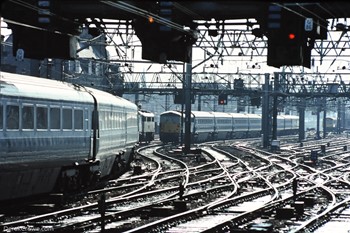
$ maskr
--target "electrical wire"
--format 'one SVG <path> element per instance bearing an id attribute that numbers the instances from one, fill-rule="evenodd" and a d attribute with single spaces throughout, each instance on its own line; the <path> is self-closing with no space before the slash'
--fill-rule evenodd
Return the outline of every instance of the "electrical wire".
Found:
<path id="1" fill-rule="evenodd" d="M 334 14 L 327 9 L 323 7 L 320 3 L 317 3 L 317 6 L 321 9 L 325 11 L 327 13 L 333 18 L 337 18 Z"/>
<path id="2" fill-rule="evenodd" d="M 180 4 L 176 2 L 173 2 L 173 6 L 189 16 L 194 19 L 199 20 L 203 20 L 206 19 L 202 16 L 194 12 Z"/>
<path id="3" fill-rule="evenodd" d="M 296 11 L 289 7 L 287 6 L 289 5 L 277 3 L 272 3 L 277 6 L 278 6 L 295 14 L 296 15 L 297 15 L 305 19 L 309 18 L 303 14 Z M 309 13 L 311 13 L 316 16 L 320 19 L 322 19 L 322 21 L 326 21 L 326 20 L 319 16 L 316 15 L 318 14 L 313 13 L 309 10 L 308 10 L 300 5 L 301 4 L 295 4 L 298 6 L 302 9 L 308 12 Z M 322 25 L 321 23 L 319 26 L 326 29 L 327 31 L 327 26 Z"/>
<path id="4" fill-rule="evenodd" d="M 28 9 L 32 10 L 37 13 L 37 12 L 41 12 L 39 11 L 44 9 L 37 6 L 31 4 L 21 0 L 10 0 L 8 1 L 18 5 L 22 6 Z M 77 24 L 78 26 L 78 23 L 70 19 L 53 13 L 48 9 L 47 13 L 46 11 L 45 13 L 50 16 L 57 18 L 70 23 Z"/>
<path id="5" fill-rule="evenodd" d="M 107 1 L 100 1 L 103 3 L 113 7 L 121 9 L 130 13 L 149 19 L 149 17 L 153 17 L 154 21 L 174 29 L 183 32 L 191 34 L 195 36 L 196 35 L 196 31 L 191 29 L 184 29 L 184 26 L 173 22 L 169 20 L 159 16 L 155 14 L 140 8 L 127 3 L 121 1 L 117 2 Z"/>
<path id="6" fill-rule="evenodd" d="M 302 4 L 296 3 L 296 5 L 305 11 L 311 14 L 322 21 L 326 23 L 328 22 L 327 20 L 313 12 L 301 5 Z"/>

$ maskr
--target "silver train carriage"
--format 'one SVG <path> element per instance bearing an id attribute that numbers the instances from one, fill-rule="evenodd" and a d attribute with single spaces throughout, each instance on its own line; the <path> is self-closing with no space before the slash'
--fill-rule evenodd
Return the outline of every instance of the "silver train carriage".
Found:
<path id="1" fill-rule="evenodd" d="M 222 140 L 235 138 L 258 137 L 261 135 L 261 115 L 257 114 L 227 113 L 219 112 L 191 111 L 191 139 L 193 143 L 216 140 Z M 160 130 L 159 134 L 160 140 L 164 143 L 172 142 L 177 144 L 180 140 L 181 134 L 181 116 L 184 120 L 184 114 L 178 111 L 165 111 L 160 116 Z M 278 134 L 281 135 L 297 133 L 299 128 L 299 117 L 295 116 L 286 116 L 278 116 Z M 184 134 L 184 127 L 182 127 L 183 131 Z"/>
<path id="2" fill-rule="evenodd" d="M 138 111 L 139 115 L 138 121 L 139 133 L 139 142 L 149 142 L 154 140 L 155 128 L 155 117 L 154 113 L 149 112 L 144 110 L 140 110 Z"/>
<path id="3" fill-rule="evenodd" d="M 61 190 L 74 189 L 91 183 L 102 177 L 109 176 L 111 172 L 118 173 L 126 167 L 131 158 L 133 149 L 138 140 L 137 111 L 137 106 L 126 100 L 98 90 L 52 80 L 2 72 L 0 76 L 0 185 L 0 201 L 5 200 L 50 192 L 55 188 Z"/>

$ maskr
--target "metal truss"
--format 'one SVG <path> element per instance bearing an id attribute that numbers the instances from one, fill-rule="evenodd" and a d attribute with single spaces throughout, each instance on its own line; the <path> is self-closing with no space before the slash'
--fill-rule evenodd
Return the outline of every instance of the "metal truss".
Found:
<path id="1" fill-rule="evenodd" d="M 198 22 L 198 38 L 196 43 L 193 47 L 193 52 L 201 56 L 192 62 L 192 73 L 200 76 L 202 73 L 204 77 L 212 76 L 223 77 L 222 80 L 231 80 L 227 77 L 241 76 L 245 81 L 250 82 L 251 77 L 246 74 L 255 73 L 266 73 L 260 70 L 268 67 L 263 63 L 266 63 L 267 47 L 267 38 L 264 36 L 258 37 L 252 33 L 259 26 L 255 20 L 240 21 Z M 157 64 L 142 60 L 136 55 L 141 53 L 142 49 L 141 44 L 131 27 L 131 21 L 117 21 L 119 22 L 108 23 L 102 22 L 105 26 L 105 30 L 109 39 L 106 43 L 116 51 L 116 57 L 111 58 L 110 61 L 120 63 L 124 69 L 125 73 L 124 81 L 133 83 L 141 81 L 139 79 L 140 73 L 144 73 L 146 82 L 156 82 L 163 83 L 169 80 L 169 71 L 181 80 L 183 76 L 183 64 L 179 62 L 170 62 L 166 64 Z M 314 48 L 312 52 L 314 67 L 324 65 L 326 59 L 330 60 L 332 65 L 347 60 L 350 54 L 346 54 L 346 49 L 350 47 L 349 34 L 348 30 L 334 31 L 335 27 L 330 29 L 327 40 L 316 40 Z M 292 72 L 303 72 L 304 67 L 283 67 L 284 70 Z M 223 67 L 235 61 L 238 65 L 229 71 L 221 71 Z M 345 65 L 343 71 L 338 71 L 347 76 L 350 74 L 347 70 L 349 68 Z M 257 85 L 260 85 L 260 78 L 255 80 Z M 152 66 L 153 69 L 145 69 L 144 66 Z M 137 66 L 137 64 L 143 64 L 143 66 Z M 143 67 L 141 71 L 137 67 Z M 210 81 L 204 79 L 203 82 Z M 157 78 L 153 77 L 157 74 Z"/>
<path id="2" fill-rule="evenodd" d="M 277 73 L 279 78 L 279 89 L 274 91 L 271 95 L 278 95 L 280 102 L 278 109 L 282 111 L 285 105 L 297 108 L 304 105 L 312 109 L 319 105 L 320 99 L 327 100 L 327 109 L 337 109 L 339 99 L 343 103 L 347 103 L 348 99 L 350 67 L 348 62 L 350 54 L 346 51 L 350 46 L 348 29 L 339 30 L 339 27 L 331 26 L 337 24 L 337 19 L 331 20 L 327 40 L 316 40 L 314 48 L 312 52 L 313 66 L 310 70 L 303 67 L 283 67 L 279 70 L 274 70 L 266 65 L 267 47 L 267 38 L 263 35 L 255 34 L 258 24 L 254 19 L 242 20 L 210 22 L 198 21 L 198 38 L 192 50 L 197 56 L 192 63 L 192 94 L 202 96 L 202 100 L 208 99 L 212 95 L 217 95 L 221 93 L 227 93 L 234 98 L 238 97 L 262 95 L 262 86 L 265 81 L 265 76 L 268 72 L 271 77 Z M 105 44 L 115 51 L 115 56 L 110 58 L 109 62 L 120 64 L 120 74 L 124 84 L 122 92 L 126 94 L 136 94 L 151 95 L 155 94 L 170 95 L 182 90 L 185 74 L 185 64 L 180 62 L 169 62 L 165 64 L 157 64 L 141 59 L 142 46 L 133 29 L 131 21 L 111 21 L 93 20 L 94 22 L 98 21 L 106 33 L 108 39 Z M 233 86 L 236 79 L 244 80 L 244 89 L 238 89 Z M 319 72 L 320 66 L 326 66 L 329 62 L 327 72 Z M 230 69 L 224 68 L 233 64 Z"/>

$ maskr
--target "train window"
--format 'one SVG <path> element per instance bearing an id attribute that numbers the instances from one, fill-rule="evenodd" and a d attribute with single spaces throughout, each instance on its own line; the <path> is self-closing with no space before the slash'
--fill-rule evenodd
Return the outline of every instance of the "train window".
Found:
<path id="1" fill-rule="evenodd" d="M 83 129 L 83 112 L 84 111 L 75 109 L 74 112 L 74 127 L 76 130 Z"/>
<path id="2" fill-rule="evenodd" d="M 106 111 L 104 111 L 103 125 L 103 129 L 108 129 L 108 112 Z"/>
<path id="3" fill-rule="evenodd" d="M 34 129 L 34 110 L 33 106 L 23 106 L 22 111 L 22 128 L 25 129 Z"/>
<path id="4" fill-rule="evenodd" d="M 4 105 L 0 104 L 0 130 L 4 129 L 3 128 L 3 106 Z"/>
<path id="5" fill-rule="evenodd" d="M 50 108 L 50 129 L 60 129 L 60 123 L 61 119 L 60 112 L 60 108 Z"/>
<path id="6" fill-rule="evenodd" d="M 86 130 L 88 130 L 89 127 L 87 126 L 90 124 L 90 120 L 88 116 L 90 115 L 90 113 L 88 109 L 84 109 L 84 113 L 83 116 L 84 114 L 83 125 L 84 123 L 83 128 Z"/>
<path id="7" fill-rule="evenodd" d="M 120 129 L 121 123 L 121 115 L 118 111 L 117 114 L 117 120 L 116 118 L 117 122 L 116 121 L 117 124 L 117 129 Z"/>
<path id="8" fill-rule="evenodd" d="M 106 118 L 107 122 L 107 128 L 110 129 L 112 128 L 112 112 L 107 112 L 106 117 L 107 115 L 107 120 Z"/>
<path id="9" fill-rule="evenodd" d="M 100 111 L 99 115 L 100 121 L 100 129 L 103 130 L 105 129 L 105 112 L 104 111 Z"/>
<path id="10" fill-rule="evenodd" d="M 72 109 L 63 109 L 62 113 L 63 117 L 62 116 L 63 120 L 62 118 L 63 125 L 63 129 L 72 129 Z"/>
<path id="11" fill-rule="evenodd" d="M 116 129 L 117 127 L 117 115 L 116 117 L 117 113 L 115 112 L 113 112 L 113 129 Z"/>
<path id="12" fill-rule="evenodd" d="M 7 125 L 7 129 L 19 129 L 19 106 L 9 105 L 8 105 L 6 109 Z"/>
<path id="13" fill-rule="evenodd" d="M 127 118 L 126 113 L 121 113 L 121 122 L 119 123 L 121 123 L 120 127 L 121 129 L 125 129 L 126 128 Z"/>
<path id="14" fill-rule="evenodd" d="M 124 129 L 125 127 L 124 128 L 126 121 L 126 117 L 125 113 L 120 113 L 120 129 Z"/>
<path id="15" fill-rule="evenodd" d="M 36 117 L 37 121 L 37 129 L 47 129 L 48 127 L 48 112 L 46 107 L 37 107 L 37 113 Z"/>
<path id="16" fill-rule="evenodd" d="M 108 112 L 107 111 L 103 111 L 103 129 L 108 129 Z"/>
<path id="17" fill-rule="evenodd" d="M 234 123 L 239 124 L 248 124 L 248 121 L 246 119 L 240 120 L 236 119 L 236 122 Z"/>

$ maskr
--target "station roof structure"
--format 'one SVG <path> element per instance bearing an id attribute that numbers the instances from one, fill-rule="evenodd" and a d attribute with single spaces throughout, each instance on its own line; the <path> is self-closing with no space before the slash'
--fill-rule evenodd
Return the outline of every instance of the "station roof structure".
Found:
<path id="1" fill-rule="evenodd" d="M 350 2 L 345 0 L 327 1 L 261 1 L 253 1 L 249 0 L 245 1 L 173 1 L 177 10 L 184 12 L 194 20 L 209 20 L 213 18 L 220 20 L 231 19 L 238 19 L 253 18 L 265 14 L 267 7 L 270 3 L 282 5 L 287 8 L 298 8 L 304 11 L 325 19 L 336 18 L 343 18 L 350 17 Z M 135 14 L 141 14 L 145 11 L 151 12 L 152 8 L 157 1 L 116 1 L 68 0 L 57 0 L 55 4 L 59 7 L 61 12 L 68 17 L 82 18 L 85 17 L 98 17 L 116 19 L 133 19 Z"/>

